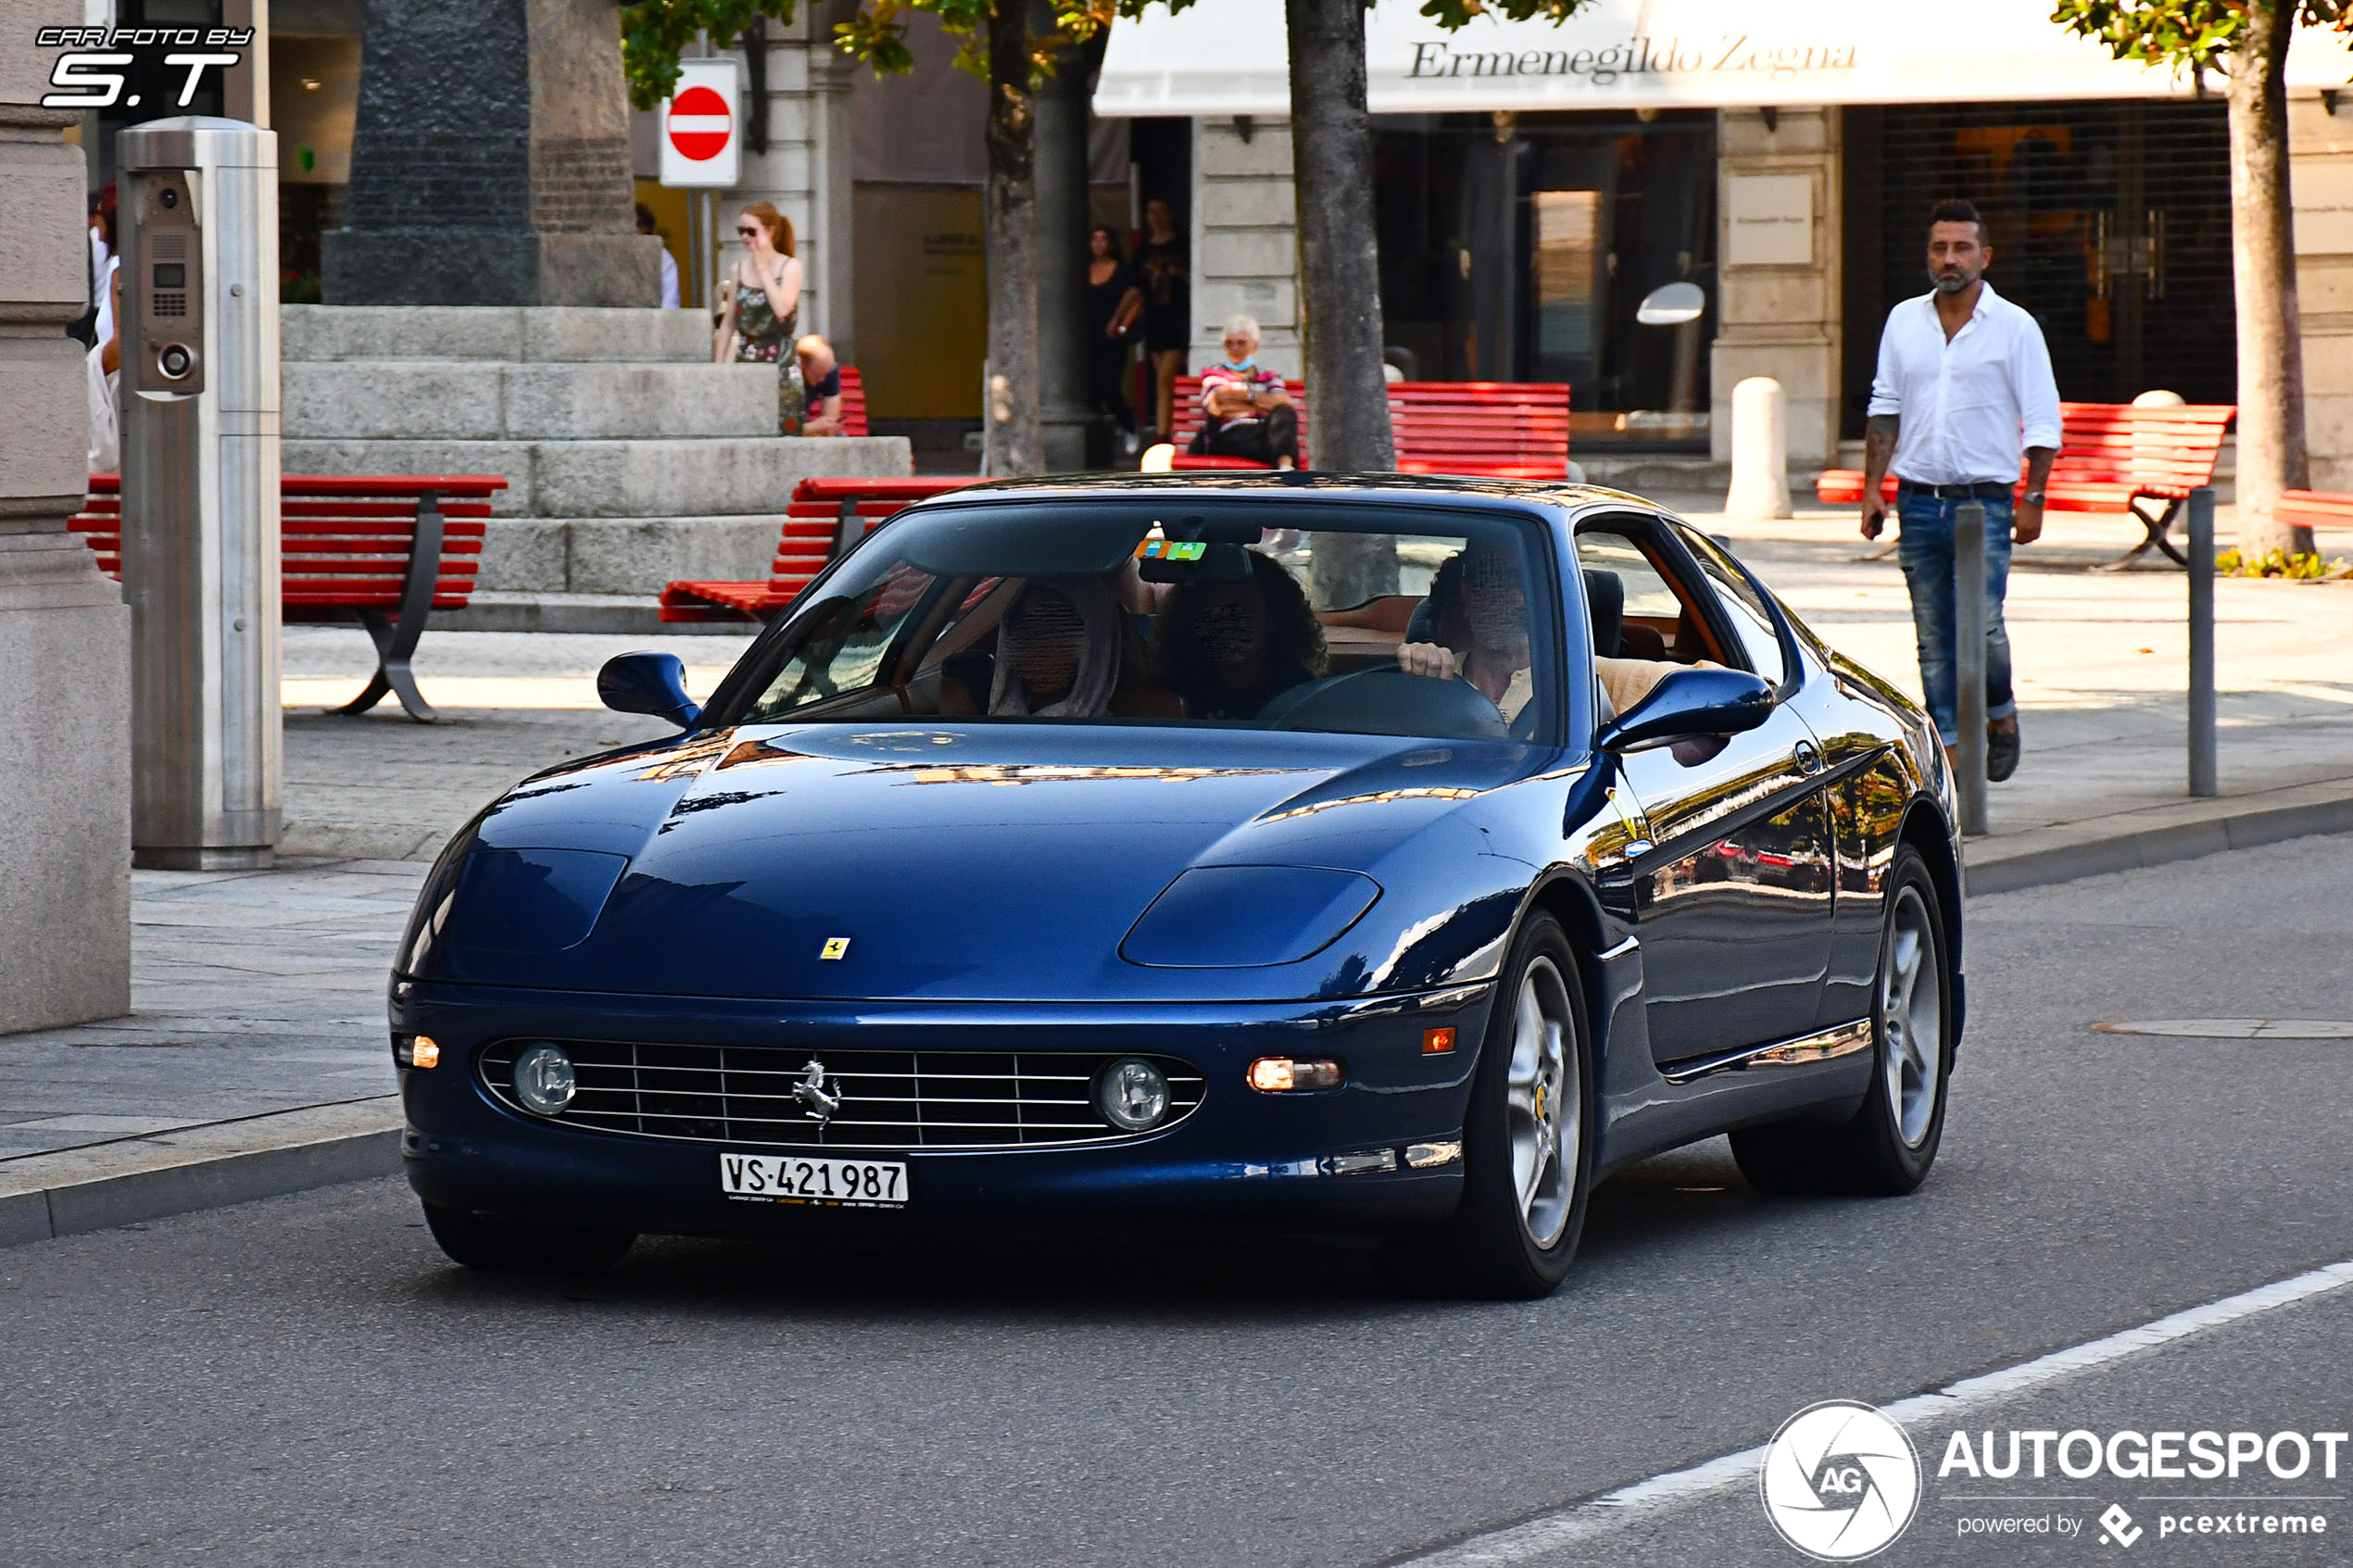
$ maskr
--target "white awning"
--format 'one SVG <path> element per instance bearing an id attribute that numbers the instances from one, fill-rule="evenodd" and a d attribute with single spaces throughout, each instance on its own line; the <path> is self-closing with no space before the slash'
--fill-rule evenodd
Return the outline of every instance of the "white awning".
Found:
<path id="1" fill-rule="evenodd" d="M 1368 101 L 1374 114 L 2084 99 L 2187 95 L 2194 88 L 2185 75 L 2122 61 L 2050 21 L 2050 0 L 1984 0 L 1935 13 L 1895 0 L 1593 0 L 1564 25 L 1479 19 L 1452 34 L 1419 14 L 1420 0 L 1380 0 L 1367 19 Z M 1290 101 L 1283 6 L 1275 0 L 1199 0 L 1175 16 L 1156 6 L 1142 19 L 1114 23 L 1095 94 L 1095 112 L 1103 117 L 1287 115 Z M 2292 87 L 2337 87 L 2353 81 L 2353 56 L 2343 34 L 2309 29 L 2293 48 L 2287 71 Z"/>

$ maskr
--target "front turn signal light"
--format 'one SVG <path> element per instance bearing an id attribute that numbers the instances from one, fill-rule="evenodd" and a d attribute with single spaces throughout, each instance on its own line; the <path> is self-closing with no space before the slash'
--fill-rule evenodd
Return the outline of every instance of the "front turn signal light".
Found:
<path id="1" fill-rule="evenodd" d="M 429 1036 L 422 1035 L 404 1037 L 396 1044 L 396 1058 L 400 1066 L 428 1071 L 437 1065 L 441 1052 L 439 1045 Z"/>
<path id="2" fill-rule="evenodd" d="M 1422 1040 L 1422 1054 L 1446 1054 L 1454 1051 L 1456 1041 L 1456 1030 L 1451 1026 L 1424 1029 Z"/>
<path id="3" fill-rule="evenodd" d="M 1340 1061 L 1328 1060 L 1297 1060 L 1277 1057 L 1255 1060 L 1246 1073 L 1251 1086 L 1262 1092 L 1277 1093 L 1337 1088 L 1344 1082 L 1345 1073 Z"/>

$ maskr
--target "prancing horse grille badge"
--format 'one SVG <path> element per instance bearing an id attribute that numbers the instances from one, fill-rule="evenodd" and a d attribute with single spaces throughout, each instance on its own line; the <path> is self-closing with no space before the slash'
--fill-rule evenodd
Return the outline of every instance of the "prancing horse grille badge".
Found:
<path id="1" fill-rule="evenodd" d="M 823 1127 L 841 1107 L 842 1096 L 838 1088 L 827 1088 L 825 1070 L 820 1060 L 812 1060 L 793 1087 L 793 1096 L 805 1114 L 817 1120 Z"/>

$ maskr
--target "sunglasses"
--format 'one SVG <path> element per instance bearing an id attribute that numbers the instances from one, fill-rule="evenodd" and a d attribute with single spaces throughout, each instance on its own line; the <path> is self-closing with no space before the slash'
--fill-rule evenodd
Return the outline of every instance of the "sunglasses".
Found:
<path id="1" fill-rule="evenodd" d="M 751 225 L 743 225 L 736 228 L 736 232 L 739 235 L 757 237 L 761 232 L 758 227 Z"/>

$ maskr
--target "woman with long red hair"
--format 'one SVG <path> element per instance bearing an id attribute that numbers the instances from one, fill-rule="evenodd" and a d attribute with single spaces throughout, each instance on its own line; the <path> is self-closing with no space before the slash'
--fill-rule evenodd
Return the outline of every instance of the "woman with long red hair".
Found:
<path id="1" fill-rule="evenodd" d="M 736 232 L 747 253 L 720 282 L 721 315 L 714 342 L 714 362 L 756 362 L 778 367 L 778 427 L 781 434 L 799 433 L 806 398 L 793 345 L 797 337 L 798 302 L 803 278 L 791 223 L 771 202 L 758 201 L 742 209 Z"/>

